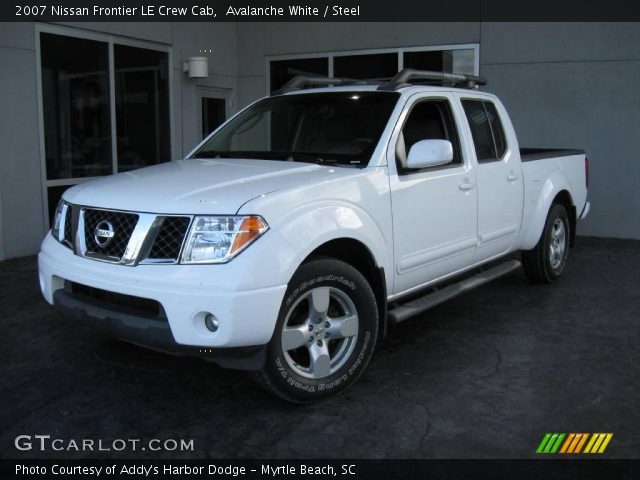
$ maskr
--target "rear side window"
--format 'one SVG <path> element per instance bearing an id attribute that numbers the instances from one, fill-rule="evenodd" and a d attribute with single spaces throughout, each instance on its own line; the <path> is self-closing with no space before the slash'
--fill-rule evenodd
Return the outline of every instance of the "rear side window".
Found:
<path id="1" fill-rule="evenodd" d="M 486 162 L 499 160 L 505 154 L 507 147 L 503 128 L 501 124 L 500 119 L 494 104 L 490 102 L 474 100 L 463 100 L 462 103 L 470 128 L 474 142 L 477 158 L 479 162 Z"/>

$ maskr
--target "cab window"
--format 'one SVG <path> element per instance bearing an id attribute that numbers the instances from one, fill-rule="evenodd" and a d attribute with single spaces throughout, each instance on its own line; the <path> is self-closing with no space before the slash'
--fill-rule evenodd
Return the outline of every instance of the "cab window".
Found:
<path id="1" fill-rule="evenodd" d="M 500 160 L 506 152 L 507 148 L 504 132 L 500 119 L 494 104 L 488 101 L 470 100 L 463 100 L 462 103 L 471 132 L 478 162 L 488 162 Z"/>
<path id="2" fill-rule="evenodd" d="M 430 139 L 438 139 L 450 141 L 453 147 L 453 161 L 445 166 L 431 167 L 434 169 L 445 168 L 462 164 L 458 136 L 449 102 L 443 99 L 418 101 L 411 109 L 399 136 L 396 146 L 396 156 L 398 167 L 401 173 L 406 173 L 414 171 L 406 168 L 406 160 L 412 146 L 419 141 Z"/>

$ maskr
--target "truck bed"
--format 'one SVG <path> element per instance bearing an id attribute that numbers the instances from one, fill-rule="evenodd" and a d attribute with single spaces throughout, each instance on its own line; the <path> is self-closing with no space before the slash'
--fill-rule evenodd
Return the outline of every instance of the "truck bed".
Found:
<path id="1" fill-rule="evenodd" d="M 520 148 L 521 161 L 524 162 L 545 159 L 552 158 L 565 157 L 585 154 L 585 150 L 575 149 L 542 148 Z"/>

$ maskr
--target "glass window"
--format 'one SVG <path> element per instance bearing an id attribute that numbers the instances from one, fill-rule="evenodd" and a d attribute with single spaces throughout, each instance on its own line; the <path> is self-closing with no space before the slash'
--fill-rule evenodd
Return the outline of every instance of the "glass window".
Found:
<path id="1" fill-rule="evenodd" d="M 398 53 L 384 53 L 382 54 L 372 54 L 341 56 L 334 57 L 334 77 L 339 77 L 357 79 L 368 79 L 389 78 L 394 76 L 398 71 Z"/>
<path id="2" fill-rule="evenodd" d="M 159 51 L 113 44 L 114 71 L 109 71 L 109 54 L 110 44 L 106 41 L 98 41 L 42 32 L 40 37 L 42 103 L 46 169 L 44 182 L 47 189 L 48 214 L 54 211 L 62 192 L 81 178 L 108 175 L 170 160 L 170 130 L 168 53 Z M 115 132 L 112 128 L 111 107 L 115 107 Z M 111 73 L 113 73 L 115 97 L 111 99 Z M 116 152 L 112 152 L 112 142 L 115 135 Z"/>
<path id="3" fill-rule="evenodd" d="M 201 104 L 202 117 L 201 121 L 202 129 L 202 138 L 204 138 L 210 134 L 214 130 L 226 120 L 226 103 L 225 99 L 219 98 L 202 97 Z"/>
<path id="4" fill-rule="evenodd" d="M 108 67 L 108 43 L 43 33 L 40 38 L 43 115 L 45 135 L 46 176 L 48 180 L 98 176 L 112 173 Z"/>
<path id="5" fill-rule="evenodd" d="M 361 166 L 367 165 L 399 96 L 396 92 L 364 92 L 314 93 L 270 97 L 257 103 L 234 118 L 205 143 L 194 156 L 201 158 L 259 158 L 273 160 L 286 160 Z"/>
<path id="6" fill-rule="evenodd" d="M 403 64 L 404 68 L 410 68 L 452 73 L 475 74 L 474 49 L 456 49 L 454 50 L 407 51 L 403 53 Z"/>
<path id="7" fill-rule="evenodd" d="M 505 154 L 507 147 L 504 133 L 498 113 L 494 104 L 490 102 L 484 102 L 484 106 L 486 110 L 490 126 L 493 134 L 496 147 L 496 157 L 501 158 Z"/>
<path id="8" fill-rule="evenodd" d="M 483 162 L 497 160 L 502 157 L 506 149 L 502 128 L 499 122 L 499 118 L 494 106 L 488 102 L 484 102 L 475 100 L 463 100 L 462 103 L 471 131 L 474 142 L 477 158 L 479 162 Z M 489 112 L 485 105 L 490 105 Z M 494 134 L 493 128 L 496 129 Z M 492 121 L 494 125 L 492 129 Z"/>
<path id="9" fill-rule="evenodd" d="M 54 219 L 56 209 L 59 201 L 63 194 L 70 186 L 55 186 L 47 188 L 48 212 L 48 218 L 51 226 Z"/>
<path id="10" fill-rule="evenodd" d="M 421 140 L 436 139 L 449 140 L 452 144 L 454 154 L 452 164 L 462 164 L 457 131 L 449 102 L 445 100 L 428 100 L 416 103 L 412 108 L 401 132 L 396 150 L 398 161 L 401 167 L 405 165 L 406 158 L 413 145 Z"/>
<path id="11" fill-rule="evenodd" d="M 117 146 L 118 171 L 122 172 L 170 160 L 170 144 L 168 66 L 168 54 L 164 52 L 114 44 L 115 88 Z"/>
<path id="12" fill-rule="evenodd" d="M 314 74 L 324 76 L 328 76 L 329 72 L 329 60 L 326 56 L 319 58 L 296 59 L 288 60 L 279 60 L 270 62 L 270 89 L 271 93 L 283 87 L 286 83 L 297 75 L 310 74 Z"/>

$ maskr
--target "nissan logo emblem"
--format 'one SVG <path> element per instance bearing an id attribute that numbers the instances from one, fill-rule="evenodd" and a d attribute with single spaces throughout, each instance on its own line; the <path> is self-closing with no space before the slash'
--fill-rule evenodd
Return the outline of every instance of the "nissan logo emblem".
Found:
<path id="1" fill-rule="evenodd" d="M 94 239 L 98 246 L 102 247 L 106 247 L 112 240 L 115 234 L 114 229 L 112 225 L 109 221 L 100 221 L 97 225 L 94 231 Z"/>

